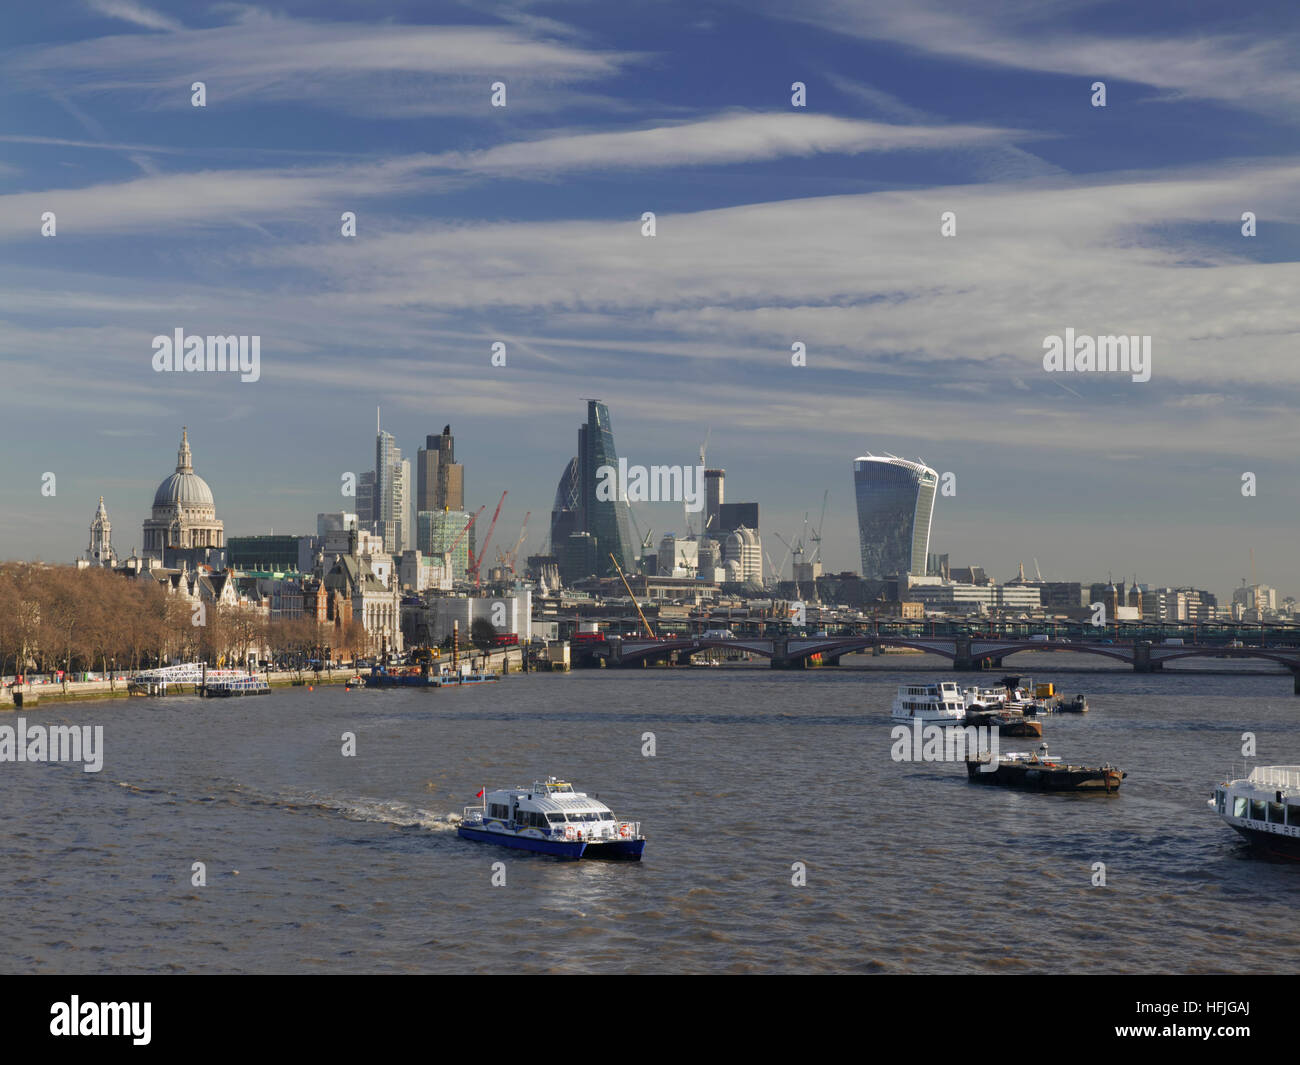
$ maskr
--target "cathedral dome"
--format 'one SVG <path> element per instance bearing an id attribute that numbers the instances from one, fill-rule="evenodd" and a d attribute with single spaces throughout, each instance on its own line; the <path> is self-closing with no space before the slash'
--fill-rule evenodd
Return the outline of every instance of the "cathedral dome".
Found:
<path id="1" fill-rule="evenodd" d="M 214 500 L 210 488 L 202 478 L 193 473 L 182 473 L 178 472 L 171 475 L 161 483 L 154 497 L 154 506 L 177 505 L 184 507 L 214 506 Z"/>
<path id="2" fill-rule="evenodd" d="M 191 453 L 188 441 L 187 430 L 183 430 L 183 436 L 179 450 L 176 471 L 162 482 L 155 493 L 154 506 L 214 507 L 214 499 L 208 484 L 193 471 Z"/>

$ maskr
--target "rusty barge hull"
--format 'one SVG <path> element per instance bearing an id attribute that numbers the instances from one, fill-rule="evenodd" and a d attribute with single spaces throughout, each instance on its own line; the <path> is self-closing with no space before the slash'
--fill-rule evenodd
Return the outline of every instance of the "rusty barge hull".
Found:
<path id="1" fill-rule="evenodd" d="M 1127 773 L 1110 767 L 1097 768 L 1063 765 L 1053 766 L 1040 763 L 1001 763 L 990 772 L 981 771 L 985 764 L 977 761 L 967 761 L 968 779 L 974 783 L 1042 791 L 1116 793 Z"/>

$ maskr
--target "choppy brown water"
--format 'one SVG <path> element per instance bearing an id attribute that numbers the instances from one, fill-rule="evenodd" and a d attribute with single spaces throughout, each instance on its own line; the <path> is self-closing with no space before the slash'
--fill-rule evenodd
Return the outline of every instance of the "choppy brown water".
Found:
<path id="1" fill-rule="evenodd" d="M 1300 866 L 1253 858 L 1204 803 L 1240 750 L 1242 731 L 1256 732 L 1260 764 L 1300 763 L 1300 703 L 1287 676 L 1064 674 L 1060 656 L 1024 655 L 1019 668 L 1089 694 L 1094 712 L 1046 719 L 1045 739 L 1073 762 L 1115 761 L 1130 772 L 1119 797 L 1049 796 L 970 786 L 960 765 L 901 764 L 890 760 L 889 705 L 899 682 L 952 675 L 936 660 L 908 659 L 904 673 L 887 661 L 849 658 L 843 668 L 788 674 L 761 669 L 608 671 L 508 678 L 497 685 L 448 692 L 284 691 L 265 698 L 206 702 L 189 698 L 103 702 L 27 713 L 29 722 L 105 725 L 106 764 L 97 776 L 72 765 L 0 764 L 2 969 L 26 972 L 1290 972 L 1300 948 L 1294 913 Z M 650 840 L 642 864 L 567 863 L 461 841 L 448 823 L 481 787 L 525 783 L 551 772 L 568 778 L 642 824 Z M 357 733 L 358 757 L 340 757 L 342 732 Z M 207 862 L 207 887 L 190 886 L 192 862 Z M 489 884 L 494 861 L 506 862 L 507 886 Z M 806 863 L 807 886 L 792 886 L 792 862 Z M 642 757 L 642 733 L 655 733 L 657 757 Z M 1106 863 L 1107 886 L 1092 887 L 1093 862 Z M 1003 740 L 1003 750 L 1035 743 Z"/>

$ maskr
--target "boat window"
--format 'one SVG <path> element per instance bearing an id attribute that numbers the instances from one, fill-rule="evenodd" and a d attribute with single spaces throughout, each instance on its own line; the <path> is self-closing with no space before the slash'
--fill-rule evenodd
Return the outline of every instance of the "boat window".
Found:
<path id="1" fill-rule="evenodd" d="M 551 812 L 546 815 L 549 823 L 563 823 L 565 820 L 565 816 L 563 813 Z"/>
<path id="2" fill-rule="evenodd" d="M 1284 824 L 1284 813 L 1283 804 L 1276 802 L 1270 802 L 1268 805 L 1268 819 L 1271 824 Z"/>
<path id="3" fill-rule="evenodd" d="M 1239 818 L 1243 818 L 1247 817 L 1248 801 L 1244 796 L 1236 796 L 1234 799 L 1234 805 L 1233 816 Z"/>
<path id="4" fill-rule="evenodd" d="M 1287 824 L 1294 827 L 1300 827 L 1300 804 L 1292 804 L 1287 806 Z"/>
<path id="5" fill-rule="evenodd" d="M 1266 821 L 1266 800 L 1252 799 L 1250 803 L 1251 810 L 1250 815 L 1250 819 L 1260 821 Z"/>

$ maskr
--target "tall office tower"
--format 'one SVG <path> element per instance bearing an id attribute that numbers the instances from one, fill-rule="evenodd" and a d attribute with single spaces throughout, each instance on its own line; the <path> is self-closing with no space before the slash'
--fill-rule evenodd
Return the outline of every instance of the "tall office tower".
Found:
<path id="1" fill-rule="evenodd" d="M 369 532 L 373 530 L 373 526 L 375 515 L 375 475 L 373 470 L 364 472 L 360 476 L 356 490 L 356 511 L 359 528 Z"/>
<path id="2" fill-rule="evenodd" d="M 425 555 L 446 560 L 450 567 L 454 580 L 466 580 L 468 572 L 469 550 L 469 537 L 465 530 L 472 516 L 462 511 L 440 510 L 429 512 L 419 512 L 417 516 L 417 531 L 415 547 Z"/>
<path id="3" fill-rule="evenodd" d="M 410 459 L 402 459 L 400 465 L 401 472 L 400 487 L 400 517 L 399 550 L 407 550 L 412 548 L 415 534 L 414 521 L 414 486 L 412 480 L 412 465 Z"/>
<path id="4" fill-rule="evenodd" d="M 418 451 L 417 487 L 416 506 L 417 511 L 430 511 L 443 509 L 464 510 L 464 465 L 455 462 L 454 451 L 454 438 L 448 424 L 439 436 L 431 435 L 426 436 L 426 446 Z"/>
<path id="5" fill-rule="evenodd" d="M 717 535 L 721 541 L 733 531 L 742 527 L 755 531 L 759 530 L 759 504 L 755 502 L 743 502 L 739 503 L 720 503 L 717 533 L 711 526 L 709 531 L 710 535 Z"/>
<path id="6" fill-rule="evenodd" d="M 598 401 L 589 399 L 587 423 L 579 428 L 579 469 L 581 529 L 596 539 L 596 573 L 600 576 L 612 576 L 615 572 L 609 556 L 613 555 L 625 572 L 630 570 L 636 558 L 628 523 L 628 506 L 623 496 L 625 486 L 619 485 L 619 498 L 612 500 L 599 500 L 596 493 L 600 469 L 606 466 L 618 471 L 618 458 L 607 407 Z"/>
<path id="7" fill-rule="evenodd" d="M 417 450 L 417 457 L 415 491 L 415 506 L 417 514 L 436 510 L 435 501 L 437 490 L 438 454 L 436 445 L 437 437 L 431 435 L 426 437 L 426 446 Z"/>
<path id="8" fill-rule="evenodd" d="M 377 411 L 377 427 L 374 502 L 375 512 L 375 533 L 383 538 L 384 550 L 389 553 L 401 551 L 402 491 L 401 484 L 402 474 L 400 449 L 396 447 L 393 435 L 379 428 Z"/>
<path id="9" fill-rule="evenodd" d="M 865 579 L 882 580 L 906 574 L 925 576 L 927 557 L 938 474 L 925 465 L 891 456 L 880 457 L 868 454 L 854 460 L 854 476 L 859 526 L 862 574 Z"/>
<path id="10" fill-rule="evenodd" d="M 706 499 L 705 518 L 707 535 L 716 538 L 720 537 L 720 509 L 724 501 L 725 468 L 705 469 L 705 479 Z"/>
<path id="11" fill-rule="evenodd" d="M 464 465 L 455 461 L 454 450 L 454 439 L 447 424 L 438 440 L 439 461 L 435 504 L 445 509 L 464 510 Z"/>

